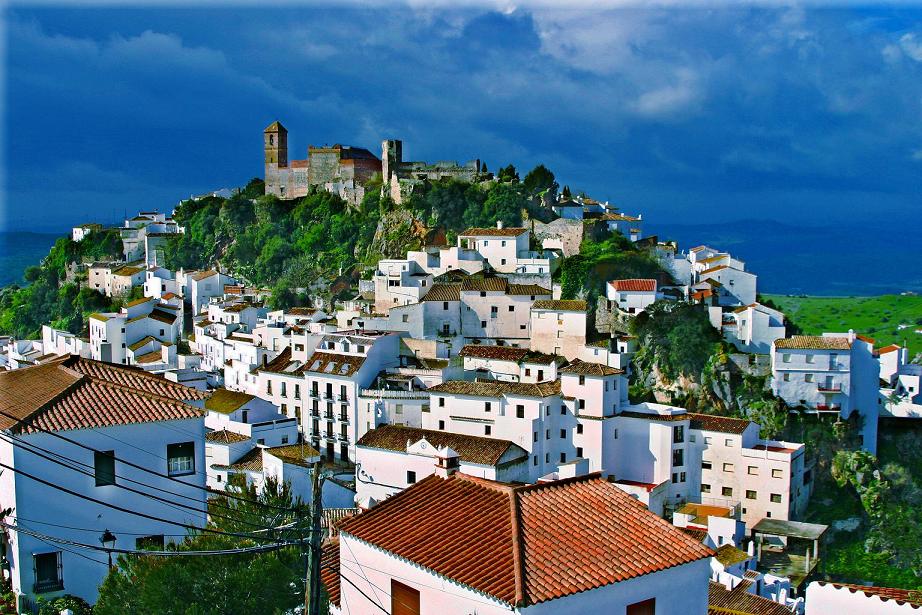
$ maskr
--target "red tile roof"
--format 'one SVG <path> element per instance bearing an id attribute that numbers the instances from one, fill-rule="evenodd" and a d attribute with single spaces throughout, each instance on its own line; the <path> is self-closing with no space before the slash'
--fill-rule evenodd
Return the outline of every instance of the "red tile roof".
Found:
<path id="1" fill-rule="evenodd" d="M 802 349 L 825 350 L 848 350 L 852 347 L 847 337 L 817 336 L 795 335 L 795 336 L 775 340 L 775 349 Z"/>
<path id="2" fill-rule="evenodd" d="M 575 359 L 564 367 L 559 370 L 562 373 L 586 375 L 599 376 L 605 376 L 619 374 L 623 374 L 624 370 L 611 367 L 603 364 L 584 361 L 580 359 Z"/>
<path id="3" fill-rule="evenodd" d="M 879 349 L 879 354 L 884 354 L 902 349 L 901 345 L 895 344 L 890 345 L 886 346 Z"/>
<path id="4" fill-rule="evenodd" d="M 366 512 L 344 522 L 340 534 L 353 537 L 511 605 L 525 606 L 544 602 L 710 557 L 714 552 L 647 510 L 645 506 L 596 474 L 577 478 L 518 487 L 458 474 L 445 479 L 432 475 Z"/>
<path id="5" fill-rule="evenodd" d="M 419 301 L 440 301 L 444 302 L 453 301 L 460 301 L 461 283 L 435 283 L 430 289 Z"/>
<path id="6" fill-rule="evenodd" d="M 822 586 L 829 584 L 838 589 L 846 589 L 853 593 L 860 591 L 867 596 L 878 596 L 882 601 L 893 600 L 900 604 L 908 603 L 913 609 L 922 607 L 922 593 L 917 590 L 908 590 L 896 588 L 892 588 L 836 583 L 832 583 L 821 581 L 817 582 Z"/>
<path id="7" fill-rule="evenodd" d="M 92 428 L 158 421 L 200 418 L 204 412 L 184 401 L 203 398 L 207 394 L 144 372 L 137 368 L 120 366 L 69 356 L 48 363 L 0 373 L 0 427 L 19 433 L 30 433 L 43 430 L 57 431 Z"/>
<path id="8" fill-rule="evenodd" d="M 486 228 L 469 228 L 459 235 L 461 237 L 489 237 L 496 236 L 515 237 L 527 231 L 527 229 L 515 227 L 505 228 L 488 227 Z"/>
<path id="9" fill-rule="evenodd" d="M 687 413 L 687 418 L 691 419 L 690 428 L 702 430 L 734 434 L 742 434 L 752 422 L 747 419 L 743 419 L 696 413 Z"/>
<path id="10" fill-rule="evenodd" d="M 615 280 L 608 283 L 617 291 L 653 292 L 657 291 L 656 290 L 657 283 L 655 279 L 626 279 L 622 280 Z"/>
<path id="11" fill-rule="evenodd" d="M 751 582 L 746 580 L 742 582 L 732 590 L 728 590 L 723 584 L 711 581 L 709 585 L 708 615 L 791 615 L 791 610 L 776 602 L 748 592 Z"/>
<path id="12" fill-rule="evenodd" d="M 490 277 L 486 278 L 469 278 L 464 280 L 461 284 L 461 292 L 506 292 L 508 285 L 507 279 L 500 277 Z"/>
<path id="13" fill-rule="evenodd" d="M 457 434 L 449 432 L 393 425 L 382 425 L 365 433 L 357 442 L 357 446 L 369 447 L 395 451 L 406 452 L 408 443 L 415 443 L 424 438 L 434 447 L 449 447 L 459 454 L 461 461 L 482 465 L 496 465 L 507 451 L 512 450 L 517 453 L 516 458 L 527 458 L 528 452 L 510 441 L 485 437 Z"/>
<path id="14" fill-rule="evenodd" d="M 339 539 L 337 538 L 327 542 L 322 546 L 321 557 L 321 580 L 326 590 L 330 604 L 339 607 L 341 598 L 340 589 L 340 559 L 339 555 L 340 547 Z"/>
<path id="15" fill-rule="evenodd" d="M 306 362 L 304 367 L 305 371 L 338 376 L 351 376 L 360 369 L 365 360 L 365 356 L 346 355 L 322 352 L 317 351 Z"/>
<path id="16" fill-rule="evenodd" d="M 529 349 L 506 346 L 468 344 L 464 346 L 459 353 L 459 356 L 465 357 L 514 361 L 518 362 L 522 359 L 529 353 Z"/>
<path id="17" fill-rule="evenodd" d="M 506 395 L 537 397 L 546 397 L 560 394 L 560 380 L 537 383 L 529 383 L 490 381 L 462 381 L 450 380 L 431 387 L 426 391 L 433 393 L 460 395 L 480 397 L 498 397 Z"/>
<path id="18" fill-rule="evenodd" d="M 537 300 L 532 305 L 533 310 L 569 311 L 576 312 L 585 312 L 587 308 L 587 301 L 579 300 Z"/>

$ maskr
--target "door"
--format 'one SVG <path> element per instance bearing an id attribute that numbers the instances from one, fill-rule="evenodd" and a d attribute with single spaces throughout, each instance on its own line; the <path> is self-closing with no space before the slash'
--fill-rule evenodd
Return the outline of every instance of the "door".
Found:
<path id="1" fill-rule="evenodd" d="M 420 615 L 420 592 L 393 579 L 391 582 L 391 611 L 392 615 Z"/>
<path id="2" fill-rule="evenodd" d="M 626 615 L 655 615 L 655 599 L 652 598 L 647 600 L 629 605 L 627 606 Z"/>

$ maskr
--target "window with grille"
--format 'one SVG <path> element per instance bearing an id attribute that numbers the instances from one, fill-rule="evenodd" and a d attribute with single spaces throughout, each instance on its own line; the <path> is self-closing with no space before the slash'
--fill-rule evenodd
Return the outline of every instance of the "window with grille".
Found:
<path id="1" fill-rule="evenodd" d="M 173 476 L 191 474 L 195 472 L 194 461 L 194 455 L 195 451 L 193 441 L 184 443 L 168 444 L 167 451 L 168 475 Z"/>

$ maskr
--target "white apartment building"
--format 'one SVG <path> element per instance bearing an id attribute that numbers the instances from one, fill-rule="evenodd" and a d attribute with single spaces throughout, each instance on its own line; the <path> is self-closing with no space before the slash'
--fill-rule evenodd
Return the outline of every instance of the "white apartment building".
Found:
<path id="1" fill-rule="evenodd" d="M 176 341 L 180 333 L 179 326 L 180 319 L 175 308 L 160 304 L 154 298 L 144 298 L 125 304 L 119 312 L 105 313 L 95 313 L 89 316 L 89 332 L 91 357 L 96 360 L 124 364 L 128 363 L 129 346 L 147 337 L 152 337 L 162 342 L 172 343 Z"/>
<path id="2" fill-rule="evenodd" d="M 841 615 L 845 613 L 859 613 L 871 615 L 918 615 L 920 602 L 917 591 L 893 588 L 835 583 L 824 581 L 813 581 L 806 588 L 805 615 Z"/>
<path id="3" fill-rule="evenodd" d="M 784 313 L 758 303 L 754 303 L 726 311 L 719 306 L 712 306 L 708 308 L 711 322 L 722 334 L 726 340 L 733 344 L 741 351 L 749 353 L 767 354 L 771 352 L 772 344 L 777 340 L 785 337 L 786 331 Z"/>
<path id="4" fill-rule="evenodd" d="M 611 302 L 622 312 L 633 315 L 643 311 L 662 296 L 657 291 L 657 279 L 626 279 L 609 281 L 606 287 L 606 298 Z"/>
<path id="5" fill-rule="evenodd" d="M 581 300 L 564 300 L 540 299 L 531 304 L 530 321 L 530 342 L 529 346 L 532 350 L 561 356 L 571 360 L 580 356 L 587 341 L 587 303 Z"/>
<path id="6" fill-rule="evenodd" d="M 0 447 L 5 469 L 0 476 L 0 507 L 8 509 L 5 558 L 10 566 L 10 577 L 20 611 L 28 612 L 38 596 L 48 599 L 67 593 L 95 603 L 98 587 L 109 572 L 105 553 L 82 550 L 80 555 L 40 536 L 44 533 L 81 543 L 97 545 L 105 529 L 115 534 L 115 548 L 159 547 L 192 528 L 206 525 L 203 415 L 200 407 L 205 394 L 146 373 L 77 357 L 66 357 L 49 363 L 0 374 L 0 387 L 6 393 L 0 403 L 0 427 L 6 435 Z M 130 490 L 133 480 L 148 485 L 143 495 Z M 142 512 L 155 518 L 140 517 L 134 511 Z M 61 433 L 69 442 L 54 436 Z M 150 468 L 154 475 L 138 468 Z"/>
<path id="7" fill-rule="evenodd" d="M 469 228 L 458 236 L 458 247 L 463 249 L 476 251 L 496 271 L 502 273 L 515 273 L 519 254 L 529 252 L 530 245 L 530 232 L 525 228 L 504 228 L 503 224 L 498 222 L 496 228 Z"/>
<path id="8" fill-rule="evenodd" d="M 421 251 L 407 251 L 406 260 L 414 262 L 423 271 L 437 277 L 450 272 L 458 271 L 470 274 L 478 273 L 485 268 L 486 261 L 477 250 L 464 248 L 457 246 L 448 247 L 428 247 Z"/>
<path id="9" fill-rule="evenodd" d="M 564 358 L 517 347 L 478 344 L 464 346 L 458 355 L 463 361 L 464 372 L 474 374 L 476 378 L 512 382 L 536 383 L 557 380 L 557 367 L 565 362 Z"/>
<path id="10" fill-rule="evenodd" d="M 141 212 L 135 217 L 125 220 L 124 226 L 119 229 L 123 245 L 123 253 L 126 261 L 143 260 L 146 265 L 163 265 L 163 246 L 170 237 L 184 232 L 184 228 L 177 225 L 173 219 L 162 213 L 153 212 Z"/>
<path id="11" fill-rule="evenodd" d="M 107 263 L 93 263 L 88 268 L 88 286 L 110 297 L 121 297 L 129 295 L 134 287 L 143 286 L 145 279 L 145 268 L 139 264 Z"/>
<path id="12" fill-rule="evenodd" d="M 846 334 L 825 333 L 821 336 L 797 336 L 775 340 L 772 349 L 772 390 L 791 407 L 799 407 L 810 413 L 836 413 L 846 420 L 855 412 L 861 417 L 861 435 L 863 448 L 876 453 L 880 365 L 873 349 L 873 340 L 850 332 Z"/>
<path id="13" fill-rule="evenodd" d="M 638 349 L 638 345 L 636 337 L 628 335 L 619 335 L 617 336 L 589 342 L 580 348 L 576 358 L 589 362 L 602 364 L 629 372 L 631 360 Z"/>
<path id="14" fill-rule="evenodd" d="M 334 615 L 359 615 L 383 609 L 390 613 L 440 613 L 444 615 L 493 615 L 502 613 L 547 614 L 624 613 L 628 615 L 706 615 L 708 608 L 709 559 L 713 551 L 638 505 L 630 497 L 596 474 L 520 487 L 465 475 L 447 466 L 400 493 L 341 524 L 338 544 L 331 542 L 324 554 L 323 578 Z M 386 606 L 374 604 L 375 596 Z M 578 576 L 561 571 L 579 571 Z"/>
<path id="15" fill-rule="evenodd" d="M 465 340 L 472 341 L 495 340 L 503 340 L 511 345 L 527 345 L 530 334 L 530 310 L 534 302 L 550 299 L 552 295 L 551 290 L 535 285 L 509 284 L 505 278 L 499 277 L 490 278 L 469 278 L 462 282 L 459 293 L 461 318 L 461 331 Z"/>
<path id="16" fill-rule="evenodd" d="M 236 285 L 236 280 L 232 277 L 212 270 L 200 271 L 177 272 L 177 279 L 182 289 L 186 303 L 191 304 L 193 315 L 201 314 L 214 297 L 223 297 L 225 285 Z"/>
<path id="17" fill-rule="evenodd" d="M 147 268 L 143 285 L 144 289 L 144 296 L 162 299 L 171 299 L 174 297 L 181 297 L 183 294 L 183 289 L 175 273 L 162 267 L 156 266 L 152 266 Z"/>
<path id="18" fill-rule="evenodd" d="M 291 349 L 285 349 L 275 359 L 257 369 L 257 395 L 280 407 L 282 414 L 299 418 L 303 437 L 329 459 L 353 459 L 355 442 L 368 430 L 376 426 L 373 417 L 362 417 L 359 413 L 359 395 L 362 389 L 368 388 L 379 373 L 389 367 L 397 367 L 400 363 L 400 336 L 394 333 L 353 330 L 327 334 L 310 357 L 303 361 L 293 359 Z"/>
<path id="19" fill-rule="evenodd" d="M 373 277 L 375 300 L 375 313 L 387 314 L 392 307 L 402 305 L 418 303 L 421 297 L 431 288 L 433 281 L 433 276 L 422 269 L 417 262 L 407 259 L 382 259 L 378 264 L 378 268 Z"/>
<path id="20" fill-rule="evenodd" d="M 460 471 L 468 475 L 504 482 L 522 482 L 528 477 L 528 452 L 510 441 L 395 425 L 382 425 L 362 435 L 356 446 L 356 503 L 365 508 L 384 500 L 435 473 L 437 464 L 451 464 L 453 456 Z"/>
<path id="21" fill-rule="evenodd" d="M 714 291 L 719 305 L 736 306 L 755 304 L 757 294 L 756 290 L 757 276 L 741 269 L 737 269 L 727 265 L 720 265 L 703 270 L 697 273 L 697 281 L 701 282 L 709 280 L 719 284 Z"/>
<path id="22" fill-rule="evenodd" d="M 42 325 L 42 349 L 44 354 L 65 355 L 75 354 L 85 358 L 91 358 L 91 344 L 89 338 L 84 338 L 66 331 L 55 329 L 47 325 Z"/>

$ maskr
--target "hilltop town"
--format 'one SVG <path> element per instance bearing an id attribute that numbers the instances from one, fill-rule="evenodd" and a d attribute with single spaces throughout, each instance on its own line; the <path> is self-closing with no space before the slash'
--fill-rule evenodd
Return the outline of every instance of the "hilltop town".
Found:
<path id="1" fill-rule="evenodd" d="M 306 159 L 288 160 L 288 131 L 276 120 L 263 131 L 264 175 L 243 188 L 191 197 L 169 212 L 143 211 L 112 228 L 95 221 L 75 227 L 27 277 L 31 285 L 0 294 L 0 408 L 6 573 L 11 607 L 22 613 L 67 593 L 91 604 L 114 600 L 114 568 L 145 557 L 170 561 L 189 532 L 188 551 L 220 550 L 226 559 L 294 552 L 309 612 L 335 613 L 510 613 L 743 614 L 908 613 L 922 605 L 916 592 L 870 580 L 875 571 L 835 568 L 840 553 L 859 535 L 881 567 L 914 577 L 922 567 L 903 498 L 918 498 L 918 477 L 883 460 L 900 437 L 889 434 L 922 418 L 922 365 L 900 344 L 883 345 L 855 329 L 806 335 L 759 292 L 758 274 L 722 246 L 682 245 L 647 233 L 642 213 L 568 189 L 543 165 L 521 176 L 512 164 L 491 172 L 484 162 L 404 161 L 401 140 L 383 140 L 380 152 L 342 144 L 308 147 Z M 267 511 L 228 525 L 226 517 L 257 500 Z"/>

